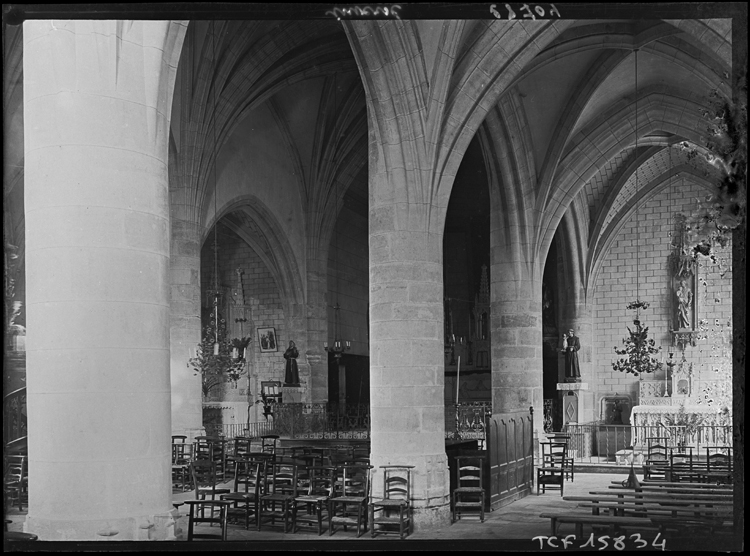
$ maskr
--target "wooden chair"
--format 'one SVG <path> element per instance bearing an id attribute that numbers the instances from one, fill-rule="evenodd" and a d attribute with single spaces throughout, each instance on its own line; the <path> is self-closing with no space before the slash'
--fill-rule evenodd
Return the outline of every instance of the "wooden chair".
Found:
<path id="1" fill-rule="evenodd" d="M 659 443 L 663 439 L 647 439 L 653 441 L 648 443 L 646 457 L 643 468 L 644 470 L 644 480 L 666 480 L 665 469 L 669 462 L 666 444 Z"/>
<path id="2" fill-rule="evenodd" d="M 277 435 L 265 435 L 261 437 L 262 441 L 261 448 L 262 452 L 272 455 L 272 456 L 276 454 L 276 452 L 279 436 Z"/>
<path id="3" fill-rule="evenodd" d="M 452 491 L 453 505 L 453 522 L 461 518 L 461 514 L 466 510 L 479 509 L 479 520 L 484 523 L 484 505 L 485 501 L 484 480 L 484 462 L 482 456 L 456 456 L 456 487 Z"/>
<path id="4" fill-rule="evenodd" d="M 192 445 L 180 441 L 172 443 L 172 485 L 180 488 L 183 492 L 190 489 L 191 481 L 191 477 L 190 464 L 192 460 Z"/>
<path id="5" fill-rule="evenodd" d="M 323 533 L 323 518 L 328 506 L 328 501 L 333 492 L 334 466 L 311 466 L 307 468 L 305 489 L 295 498 L 292 510 L 292 532 L 296 533 L 298 524 L 310 524 L 317 525 L 318 535 Z"/>
<path id="6" fill-rule="evenodd" d="M 370 476 L 371 465 L 344 465 L 335 468 L 334 477 L 334 488 L 333 495 L 328 501 L 329 536 L 334 534 L 335 525 L 342 525 L 345 532 L 348 526 L 356 526 L 358 538 L 367 528 L 367 504 L 369 500 Z"/>
<path id="7" fill-rule="evenodd" d="M 542 451 L 541 465 L 537 470 L 537 494 L 544 493 L 547 489 L 560 490 L 561 496 L 564 494 L 565 468 L 565 463 L 567 456 L 567 443 L 541 443 Z"/>
<path id="8" fill-rule="evenodd" d="M 197 539 L 227 540 L 228 509 L 232 502 L 219 500 L 188 500 L 183 503 L 189 505 L 189 516 L 188 535 L 187 540 L 190 541 Z M 205 532 L 195 533 L 195 526 L 202 523 L 211 525 L 216 524 L 220 525 L 219 531 L 214 533 Z M 206 510 L 208 510 L 208 517 L 206 517 Z"/>
<path id="9" fill-rule="evenodd" d="M 693 466 L 693 455 L 692 448 L 685 450 L 681 448 L 670 448 L 670 458 L 669 463 L 671 468 L 677 465 L 682 467 L 686 467 L 691 470 Z"/>
<path id="10" fill-rule="evenodd" d="M 715 479 L 716 482 L 723 483 L 733 483 L 732 470 L 733 463 L 732 460 L 732 449 L 729 447 L 706 447 L 706 459 L 707 475 L 717 473 L 725 477 L 717 476 Z"/>
<path id="11" fill-rule="evenodd" d="M 291 520 L 294 500 L 297 496 L 298 480 L 298 469 L 295 463 L 273 462 L 267 463 L 264 485 L 265 493 L 260 496 L 257 521 L 257 530 L 261 531 L 261 525 L 264 518 L 269 518 L 273 526 L 278 518 L 284 520 L 284 533 L 288 531 Z"/>
<path id="12" fill-rule="evenodd" d="M 246 459 L 250 454 L 250 445 L 251 439 L 246 437 L 238 436 L 233 439 L 227 445 L 225 456 L 225 463 L 228 470 L 232 473 L 235 469 L 235 462 L 240 459 Z"/>
<path id="13" fill-rule="evenodd" d="M 390 526 L 398 525 L 398 532 L 401 539 L 410 534 L 412 520 L 410 498 L 411 493 L 410 488 L 411 469 L 415 466 L 401 465 L 385 465 L 380 467 L 383 471 L 383 497 L 379 499 L 371 499 L 370 504 L 370 525 L 371 537 L 376 537 L 376 532 L 387 533 Z"/>
<path id="14" fill-rule="evenodd" d="M 23 506 L 27 496 L 28 477 L 27 476 L 28 469 L 27 456 L 23 455 L 9 455 L 5 457 L 4 482 L 4 493 L 6 504 L 11 506 L 17 503 L 19 511 L 23 511 Z"/>
<path id="15" fill-rule="evenodd" d="M 230 488 L 219 487 L 216 470 L 216 465 L 213 461 L 207 460 L 194 460 L 190 465 L 193 482 L 193 486 L 196 494 L 196 498 L 200 501 L 218 501 L 217 496 L 231 493 Z M 201 513 L 209 506 L 201 506 Z M 219 508 L 217 506 L 211 509 Z M 201 514 L 201 518 L 205 517 Z"/>
<path id="16" fill-rule="evenodd" d="M 570 456 L 570 449 L 569 442 L 571 438 L 571 435 L 562 433 L 555 433 L 547 438 L 554 444 L 564 444 L 567 446 L 566 451 L 566 455 L 562 462 L 565 469 L 565 478 L 571 480 L 569 481 L 574 482 L 575 469 L 574 458 Z"/>
<path id="17" fill-rule="evenodd" d="M 245 530 L 249 529 L 250 517 L 257 518 L 265 465 L 265 460 L 250 459 L 235 459 L 234 491 L 228 494 L 221 495 L 221 499 L 229 501 L 233 504 L 228 509 L 229 518 L 241 517 L 244 522 Z"/>

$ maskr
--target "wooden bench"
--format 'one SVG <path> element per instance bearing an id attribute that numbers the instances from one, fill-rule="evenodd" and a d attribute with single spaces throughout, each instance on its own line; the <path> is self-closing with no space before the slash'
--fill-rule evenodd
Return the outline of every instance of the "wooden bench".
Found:
<path id="1" fill-rule="evenodd" d="M 689 494 L 723 495 L 732 495 L 733 493 L 731 489 L 722 489 L 694 488 L 684 487 L 680 488 L 663 486 L 664 487 L 654 487 L 642 486 L 639 488 L 625 487 L 621 485 L 611 485 L 608 487 L 612 492 L 625 491 L 623 492 L 650 493 Z"/>
<path id="2" fill-rule="evenodd" d="M 579 503 L 577 507 L 591 508 L 593 515 L 600 515 L 601 510 L 607 509 L 611 515 L 626 515 L 639 514 L 638 517 L 669 516 L 677 518 L 696 517 L 723 521 L 732 517 L 733 508 L 698 505 L 684 505 L 676 504 L 672 505 L 655 502 L 630 500 L 626 501 L 605 501 L 598 499 L 587 502 Z"/>
<path id="3" fill-rule="evenodd" d="M 721 470 L 711 469 L 710 465 L 706 462 L 691 462 L 693 463 L 665 464 L 651 464 L 644 465 L 644 476 L 649 476 L 657 474 L 663 474 L 665 478 L 665 482 L 677 482 L 706 483 L 717 482 L 728 483 L 732 483 L 732 473 L 728 470 Z"/>
<path id="4" fill-rule="evenodd" d="M 710 501 L 723 502 L 731 504 L 734 496 L 730 493 L 713 494 L 709 493 L 677 492 L 665 491 L 626 491 L 618 490 L 614 491 L 610 490 L 605 491 L 590 491 L 588 495 L 597 496 L 616 496 L 620 498 L 648 499 L 673 500 L 681 500 Z"/>
<path id="5" fill-rule="evenodd" d="M 665 481 L 641 481 L 641 487 L 669 487 L 691 489 L 725 489 L 731 491 L 733 487 L 729 486 L 722 486 L 713 484 L 701 483 L 670 482 Z M 623 481 L 612 481 L 610 484 L 622 486 Z M 622 487 L 624 488 L 632 488 L 630 487 Z"/>

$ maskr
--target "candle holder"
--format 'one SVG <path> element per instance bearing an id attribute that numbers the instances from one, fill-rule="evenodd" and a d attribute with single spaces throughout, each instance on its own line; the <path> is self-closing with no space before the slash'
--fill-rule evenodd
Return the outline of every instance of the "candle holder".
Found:
<path id="1" fill-rule="evenodd" d="M 673 369 L 676 364 L 674 357 L 674 352 L 671 347 L 668 355 L 668 359 L 666 363 L 665 378 L 664 393 L 664 397 L 669 397 L 668 384 L 670 373 Z"/>

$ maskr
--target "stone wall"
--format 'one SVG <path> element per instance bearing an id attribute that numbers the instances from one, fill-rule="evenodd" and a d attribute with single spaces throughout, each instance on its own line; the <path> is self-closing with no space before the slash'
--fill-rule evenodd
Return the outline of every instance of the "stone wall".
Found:
<path id="1" fill-rule="evenodd" d="M 706 190 L 677 178 L 672 185 L 652 198 L 633 215 L 620 231 L 598 273 L 593 301 L 594 313 L 594 377 L 592 387 L 597 395 L 596 409 L 600 407 L 599 401 L 604 395 L 627 394 L 637 404 L 638 378 L 612 370 L 611 362 L 618 358 L 613 348 L 622 346 L 622 341 L 628 334 L 627 327 L 633 328 L 634 311 L 628 311 L 625 306 L 639 296 L 651 306 L 641 313 L 641 320 L 649 329 L 649 334 L 663 350 L 665 361 L 670 343 L 671 303 L 669 258 L 673 219 L 678 212 L 688 213 L 695 208 L 695 198 L 705 198 Z M 694 364 L 694 396 L 710 381 L 731 377 L 731 274 L 731 245 L 719 251 L 716 262 L 701 257 L 695 296 L 698 312 L 698 331 L 696 345 L 686 347 L 685 354 L 687 361 Z M 660 373 L 655 377 L 646 377 L 646 380 L 664 380 L 664 374 Z M 675 359 L 682 358 L 679 350 Z"/>
<path id="2" fill-rule="evenodd" d="M 349 208 L 345 205 L 339 216 L 331 243 L 328 264 L 328 292 L 327 296 L 328 314 L 328 342 L 332 341 L 334 334 L 334 317 L 332 307 L 338 302 L 340 306 L 341 340 L 351 341 L 352 345 L 349 354 L 369 356 L 368 312 L 369 308 L 369 292 L 368 227 L 367 217 Z"/>

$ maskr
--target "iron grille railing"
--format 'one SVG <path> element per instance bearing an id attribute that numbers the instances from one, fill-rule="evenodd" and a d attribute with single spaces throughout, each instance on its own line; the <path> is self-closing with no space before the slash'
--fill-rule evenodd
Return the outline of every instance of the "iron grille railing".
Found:
<path id="1" fill-rule="evenodd" d="M 464 440 L 477 440 L 482 450 L 486 436 L 486 429 L 487 417 L 492 415 L 492 406 L 491 402 L 470 402 L 448 405 L 445 408 L 445 439 L 455 441 Z"/>
<path id="2" fill-rule="evenodd" d="M 22 387 L 4 396 L 3 411 L 3 441 L 6 445 L 19 439 L 27 436 L 27 425 L 26 404 L 27 398 L 26 387 Z"/>
<path id="3" fill-rule="evenodd" d="M 728 425 L 702 425 L 690 430 L 679 426 L 673 427 L 645 425 L 638 426 L 628 425 L 608 425 L 595 422 L 580 424 L 567 424 L 563 431 L 571 437 L 568 441 L 569 452 L 576 461 L 596 463 L 616 462 L 619 452 L 635 447 L 646 451 L 646 439 L 652 437 L 667 438 L 668 445 L 676 447 L 683 443 L 682 438 L 686 439 L 688 444 L 700 451 L 709 446 L 732 446 L 732 427 Z"/>
<path id="4" fill-rule="evenodd" d="M 370 438 L 370 414 L 369 405 L 365 404 L 351 405 L 344 405 L 324 403 L 282 403 L 273 405 L 273 414 L 269 421 L 272 425 L 272 433 L 285 438 L 308 439 L 329 439 L 340 440 L 349 439 L 366 440 Z"/>
<path id="5" fill-rule="evenodd" d="M 250 438 L 258 438 L 267 434 L 273 434 L 273 422 L 257 422 L 253 423 L 212 424 L 204 424 L 207 436 L 218 436 L 228 438 L 234 438 L 238 436 L 242 436 Z"/>

